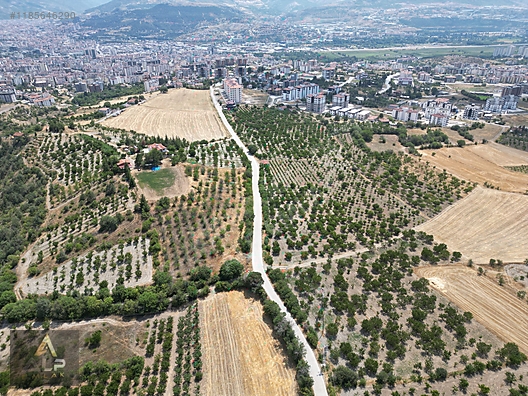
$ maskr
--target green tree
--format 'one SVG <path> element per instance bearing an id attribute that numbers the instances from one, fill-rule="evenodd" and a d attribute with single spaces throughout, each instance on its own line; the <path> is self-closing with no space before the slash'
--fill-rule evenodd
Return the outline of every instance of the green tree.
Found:
<path id="1" fill-rule="evenodd" d="M 219 273 L 220 279 L 224 281 L 231 281 L 236 279 L 240 277 L 243 273 L 244 267 L 237 259 L 233 259 L 225 262 L 221 267 Z"/>

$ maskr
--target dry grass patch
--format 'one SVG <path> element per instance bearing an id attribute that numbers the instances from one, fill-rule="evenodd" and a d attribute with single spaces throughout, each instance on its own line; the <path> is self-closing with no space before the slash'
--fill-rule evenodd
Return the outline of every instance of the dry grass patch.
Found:
<path id="1" fill-rule="evenodd" d="M 199 304 L 201 326 L 202 330 L 203 366 L 202 394 L 214 396 L 289 395 L 296 395 L 295 370 L 289 366 L 286 358 L 278 341 L 273 338 L 271 329 L 262 319 L 262 305 L 254 300 L 247 300 L 241 292 L 220 293 Z"/>
<path id="2" fill-rule="evenodd" d="M 141 105 L 131 107 L 124 111 L 121 115 L 107 119 L 102 123 L 106 126 L 131 130 L 151 136 L 167 136 L 172 138 L 179 137 L 190 141 L 218 139 L 228 136 L 218 117 L 217 113 L 212 104 L 208 90 L 171 89 L 167 94 L 160 94 Z"/>
<path id="3" fill-rule="evenodd" d="M 503 260 L 505 262 L 523 262 L 528 256 L 528 196 L 524 195 L 501 192 L 489 189 L 478 188 L 467 197 L 448 208 L 431 220 L 417 227 L 417 229 L 433 235 L 437 241 L 446 243 L 451 250 L 460 251 L 466 258 L 470 258 L 479 263 L 488 263 L 491 258 Z"/>
<path id="4" fill-rule="evenodd" d="M 519 165 L 518 161 L 528 157 L 520 151 L 515 156 L 511 154 L 511 150 L 503 146 L 496 144 L 487 144 L 485 145 L 474 145 L 462 148 L 454 147 L 435 150 L 422 150 L 421 153 L 426 161 L 462 179 L 482 184 L 487 183 L 504 191 L 517 192 L 525 193 L 528 188 L 528 175 L 512 171 L 504 168 L 506 164 L 514 162 Z"/>
<path id="5" fill-rule="evenodd" d="M 463 310 L 472 312 L 476 320 L 505 342 L 515 342 L 523 352 L 528 353 L 528 307 L 525 301 L 519 299 L 506 288 L 500 286 L 487 277 L 478 275 L 476 271 L 467 267 L 453 266 L 418 267 L 415 271 L 417 275 L 428 279 L 433 287 Z"/>

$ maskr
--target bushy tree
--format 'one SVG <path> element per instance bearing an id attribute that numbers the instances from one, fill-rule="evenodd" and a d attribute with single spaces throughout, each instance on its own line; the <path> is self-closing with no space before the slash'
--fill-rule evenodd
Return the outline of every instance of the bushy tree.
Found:
<path id="1" fill-rule="evenodd" d="M 226 261 L 221 267 L 219 274 L 221 280 L 226 281 L 232 281 L 240 277 L 243 273 L 244 267 L 238 260 L 234 259 Z"/>

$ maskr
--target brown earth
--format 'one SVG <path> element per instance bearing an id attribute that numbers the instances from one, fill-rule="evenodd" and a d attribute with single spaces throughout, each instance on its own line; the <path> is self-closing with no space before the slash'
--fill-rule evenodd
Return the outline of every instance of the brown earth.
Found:
<path id="1" fill-rule="evenodd" d="M 167 94 L 160 94 L 143 104 L 130 107 L 117 117 L 111 117 L 101 123 L 105 126 L 130 130 L 152 136 L 163 136 L 184 138 L 188 141 L 219 139 L 227 136 L 225 129 L 220 121 L 211 101 L 209 90 L 170 89 Z"/>
<path id="2" fill-rule="evenodd" d="M 383 151 L 405 152 L 405 147 L 401 145 L 398 140 L 398 136 L 394 135 L 375 135 L 370 143 L 366 143 L 369 148 L 374 151 L 385 152 Z M 382 138 L 385 140 L 385 144 L 379 140 Z"/>
<path id="3" fill-rule="evenodd" d="M 162 194 L 160 194 L 148 186 L 143 187 L 137 182 L 137 186 L 139 193 L 144 195 L 147 200 L 157 200 L 163 197 L 174 198 L 186 194 L 190 191 L 190 185 L 189 178 L 185 174 L 183 165 L 171 166 L 169 158 L 162 161 L 161 169 L 169 168 L 174 175 L 175 180 L 172 186 L 164 189 Z M 131 172 L 135 177 L 140 171 L 135 170 Z M 151 172 L 150 170 L 142 171 L 143 172 Z"/>
<path id="4" fill-rule="evenodd" d="M 436 241 L 446 243 L 450 250 L 461 252 L 465 257 L 481 264 L 488 263 L 491 258 L 503 260 L 505 262 L 521 262 L 528 258 L 528 196 L 524 195 L 502 192 L 478 187 L 469 195 L 448 208 L 432 219 L 420 225 L 416 229 L 433 235 Z"/>
<path id="5" fill-rule="evenodd" d="M 426 161 L 462 179 L 482 184 L 487 182 L 503 191 L 518 192 L 525 193 L 528 189 L 528 174 L 523 174 L 506 169 L 502 166 L 510 165 L 514 163 L 517 165 L 528 164 L 528 154 L 499 144 L 490 143 L 483 145 L 473 145 L 462 148 L 454 147 L 441 149 L 432 151 L 428 150 L 420 151 Z"/>
<path id="6" fill-rule="evenodd" d="M 202 333 L 203 368 L 204 376 L 201 383 L 203 395 L 217 396 L 286 395 L 296 395 L 295 370 L 290 367 L 278 341 L 273 338 L 271 329 L 262 319 L 262 307 L 260 303 L 246 298 L 241 292 L 221 293 L 199 303 L 200 317 Z"/>
<path id="7" fill-rule="evenodd" d="M 506 288 L 500 286 L 485 276 L 479 276 L 475 270 L 467 267 L 459 266 L 434 266 L 417 268 L 415 271 L 417 275 L 428 279 L 433 287 L 462 309 L 471 312 L 476 320 L 505 342 L 515 342 L 524 353 L 528 353 L 528 307 L 525 301 L 519 299 Z"/>

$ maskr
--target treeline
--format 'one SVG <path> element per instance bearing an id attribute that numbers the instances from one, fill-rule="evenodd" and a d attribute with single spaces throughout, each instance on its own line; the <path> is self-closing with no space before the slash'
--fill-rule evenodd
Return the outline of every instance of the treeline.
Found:
<path id="1" fill-rule="evenodd" d="M 17 141 L 12 144 L 5 142 L 0 145 L 0 304 L 14 301 L 15 297 L 12 289 L 17 280 L 13 269 L 18 263 L 20 254 L 28 244 L 36 240 L 46 216 L 46 209 L 45 205 L 47 177 L 39 168 L 26 166 L 20 153 L 22 145 L 18 146 Z"/>
<path id="2" fill-rule="evenodd" d="M 99 92 L 85 92 L 74 97 L 71 102 L 76 105 L 81 106 L 90 106 L 95 105 L 104 100 L 107 100 L 123 96 L 132 96 L 142 94 L 144 91 L 144 87 L 142 83 L 138 83 L 131 86 L 117 85 L 105 85 L 103 91 Z"/>

